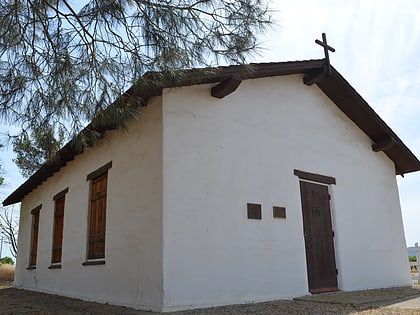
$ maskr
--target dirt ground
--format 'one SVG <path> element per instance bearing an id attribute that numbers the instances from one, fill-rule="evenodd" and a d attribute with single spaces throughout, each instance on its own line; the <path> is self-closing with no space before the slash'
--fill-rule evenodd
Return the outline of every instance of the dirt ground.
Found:
<path id="1" fill-rule="evenodd" d="M 103 314 L 152 315 L 157 313 L 142 311 L 138 311 L 128 308 L 83 301 L 75 299 L 31 291 L 15 289 L 10 287 L 10 283 L 0 282 L 0 314 L 35 314 L 40 315 L 65 314 L 91 314 L 96 315 Z M 280 314 L 320 314 L 331 315 L 335 314 L 352 315 L 409 315 L 420 314 L 420 309 L 411 309 L 390 307 L 384 305 L 376 307 L 369 306 L 351 305 L 305 301 L 279 300 L 277 301 L 242 305 L 236 305 L 170 313 L 165 314 L 180 315 L 194 315 L 201 314 L 205 315 L 228 314 L 271 314 L 275 315 Z"/>

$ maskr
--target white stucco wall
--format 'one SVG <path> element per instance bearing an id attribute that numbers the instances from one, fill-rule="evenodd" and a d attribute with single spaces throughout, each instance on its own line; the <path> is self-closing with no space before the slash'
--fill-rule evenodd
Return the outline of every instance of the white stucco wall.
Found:
<path id="1" fill-rule="evenodd" d="M 410 284 L 401 215 L 393 163 L 382 153 L 372 152 L 370 139 L 359 129 L 315 86 L 306 87 L 299 75 L 243 81 L 234 93 L 221 100 L 210 96 L 210 84 L 162 91 L 163 95 L 150 101 L 141 119 L 129 123 L 129 134 L 123 131 L 108 132 L 102 144 L 88 150 L 51 177 L 23 200 L 15 286 L 143 309 L 163 311 L 216 305 L 270 300 L 308 294 L 299 179 L 292 174 L 294 169 L 336 177 L 337 185 L 330 185 L 331 206 L 335 236 L 335 247 L 339 286 L 343 291 Z M 106 264 L 102 266 L 81 266 L 86 258 L 89 185 L 86 175 L 112 160 L 113 165 L 108 174 L 106 245 Z M 68 186 L 65 209 L 62 268 L 50 270 L 54 195 Z M 41 204 L 37 269 L 28 271 L 31 222 L 30 210 Z M 247 220 L 246 206 L 248 202 L 262 204 L 262 220 Z M 287 219 L 272 219 L 273 205 L 286 207 Z"/>
<path id="2" fill-rule="evenodd" d="M 245 80 L 235 92 L 220 100 L 210 96 L 210 85 L 204 85 L 167 90 L 163 94 L 163 202 L 164 244 L 163 248 L 164 310 L 171 310 L 224 304 L 253 302 L 308 294 L 299 179 L 292 174 L 294 169 L 336 177 L 337 184 L 330 187 L 339 287 L 341 291 L 405 285 L 410 283 L 401 215 L 393 162 L 382 153 L 372 152 L 370 139 L 357 127 L 315 86 L 306 87 L 300 75 L 283 77 Z M 247 202 L 262 204 L 262 221 L 247 219 Z M 272 205 L 286 206 L 287 219 L 272 219 Z"/>
<path id="3" fill-rule="evenodd" d="M 162 161 L 162 115 L 161 98 L 156 98 L 144 109 L 142 117 L 129 123 L 129 135 L 124 131 L 108 131 L 102 143 L 88 150 L 51 177 L 23 200 L 19 237 L 19 250 L 15 283 L 16 287 L 56 293 L 85 299 L 160 311 L 162 302 Z M 85 176 L 112 160 L 112 168 L 108 171 L 105 265 L 89 266 L 81 266 L 86 261 L 89 199 L 89 183 Z M 63 247 L 61 269 L 47 269 L 51 262 L 54 205 L 53 196 L 68 186 L 65 202 Z M 29 259 L 31 224 L 30 210 L 41 204 L 37 262 L 36 270 L 27 270 Z"/>

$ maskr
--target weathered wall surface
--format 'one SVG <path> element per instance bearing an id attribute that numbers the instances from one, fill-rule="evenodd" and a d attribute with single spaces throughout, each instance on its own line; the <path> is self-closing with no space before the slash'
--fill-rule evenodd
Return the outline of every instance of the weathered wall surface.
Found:
<path id="1" fill-rule="evenodd" d="M 300 75 L 244 81 L 234 93 L 221 100 L 210 97 L 210 84 L 162 91 L 164 96 L 152 100 L 140 120 L 131 122 L 128 135 L 125 131 L 110 131 L 101 144 L 88 150 L 51 177 L 23 200 L 15 286 L 156 311 L 268 300 L 308 294 L 299 179 L 292 174 L 294 169 L 336 177 L 337 185 L 329 185 L 339 286 L 343 291 L 410 284 L 408 265 L 394 167 L 393 163 L 382 153 L 372 152 L 370 139 L 343 114 L 316 86 L 308 87 L 303 84 Z M 81 266 L 86 259 L 89 198 L 88 174 L 111 160 L 113 164 L 108 174 L 106 245 L 106 264 L 101 266 Z M 51 262 L 54 195 L 67 187 L 64 226 L 62 269 L 47 269 Z M 28 270 L 31 223 L 30 210 L 41 204 L 37 268 Z M 262 220 L 247 220 L 246 203 L 262 203 Z M 286 219 L 273 219 L 272 206 L 286 206 Z"/>
<path id="2" fill-rule="evenodd" d="M 339 286 L 342 291 L 403 285 L 410 283 L 398 193 L 393 162 L 382 153 L 372 152 L 370 139 L 356 126 L 315 86 L 307 87 L 302 82 L 301 76 L 293 76 L 248 80 L 244 81 L 235 92 L 220 100 L 210 96 L 210 85 L 204 85 L 167 90 L 163 94 L 163 192 L 164 252 L 163 256 L 164 284 L 164 310 L 170 310 L 223 304 L 253 302 L 308 294 L 299 179 L 292 174 L 294 169 L 336 177 L 337 185 L 330 185 L 332 215 Z M 247 202 L 262 204 L 262 221 L 247 219 Z M 274 219 L 272 213 L 273 205 L 286 207 L 287 219 Z"/>
<path id="3" fill-rule="evenodd" d="M 140 119 L 129 123 L 129 134 L 124 131 L 114 131 L 107 133 L 102 143 L 88 150 L 51 177 L 23 200 L 22 208 L 15 286 L 25 288 L 56 293 L 86 299 L 147 309 L 160 310 L 162 299 L 162 146 L 162 126 L 161 97 L 149 102 Z M 112 167 L 108 172 L 105 265 L 91 266 L 81 266 L 86 259 L 89 199 L 89 183 L 85 176 L 112 160 Z M 54 209 L 53 196 L 68 186 L 65 202 L 63 248 L 61 269 L 48 269 L 51 263 Z M 31 219 L 30 210 L 41 204 L 37 262 L 35 270 L 26 270 L 29 262 L 31 227 Z"/>

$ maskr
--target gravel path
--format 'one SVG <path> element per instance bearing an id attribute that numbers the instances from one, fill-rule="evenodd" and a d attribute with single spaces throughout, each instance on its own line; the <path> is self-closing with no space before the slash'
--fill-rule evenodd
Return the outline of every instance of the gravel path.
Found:
<path id="1" fill-rule="evenodd" d="M 127 308 L 89 302 L 48 294 L 11 288 L 0 289 L 0 314 L 36 314 L 40 315 L 65 314 L 102 314 L 153 315 L 158 313 L 141 311 L 137 311 Z M 306 301 L 301 301 L 279 300 L 279 301 L 242 305 L 237 305 L 170 313 L 165 314 L 178 315 L 196 315 L 201 314 L 205 315 L 228 314 L 271 314 L 275 315 L 280 314 L 321 314 L 330 315 L 343 314 L 354 315 L 358 314 L 362 315 L 395 315 L 397 314 L 408 315 L 420 314 L 420 309 L 409 309 L 382 307 L 372 308 L 364 306 L 357 306 Z"/>

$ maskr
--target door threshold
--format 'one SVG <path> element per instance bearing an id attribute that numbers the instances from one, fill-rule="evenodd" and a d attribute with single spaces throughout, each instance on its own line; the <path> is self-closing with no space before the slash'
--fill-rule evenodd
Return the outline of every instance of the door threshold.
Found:
<path id="1" fill-rule="evenodd" d="M 338 287 L 328 287 L 326 288 L 321 288 L 311 289 L 308 291 L 312 294 L 326 293 L 329 292 L 339 291 Z"/>

